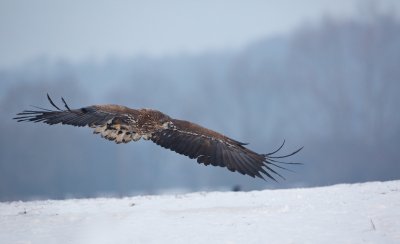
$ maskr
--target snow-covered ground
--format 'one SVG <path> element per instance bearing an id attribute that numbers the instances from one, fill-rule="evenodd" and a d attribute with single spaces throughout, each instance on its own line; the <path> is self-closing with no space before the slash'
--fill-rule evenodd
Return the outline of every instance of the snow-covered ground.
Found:
<path id="1" fill-rule="evenodd" d="M 359 184 L 345 184 L 326 187 L 282 190 L 269 190 L 249 192 L 203 192 L 179 195 L 143 196 L 118 199 L 112 198 L 80 199 L 0 203 L 0 243 L 41 243 L 187 243 L 344 243 L 400 243 L 400 181 L 374 182 Z"/>

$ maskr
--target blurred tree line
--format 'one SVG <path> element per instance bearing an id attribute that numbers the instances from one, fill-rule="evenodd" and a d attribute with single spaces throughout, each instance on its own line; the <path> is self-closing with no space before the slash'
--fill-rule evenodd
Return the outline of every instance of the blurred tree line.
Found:
<path id="1" fill-rule="evenodd" d="M 242 50 L 205 53 L 197 56 L 183 55 L 153 59 L 142 57 L 130 59 L 111 58 L 101 63 L 92 61 L 73 63 L 61 60 L 55 61 L 40 58 L 12 70 L 1 70 L 0 113 L 1 122 L 0 153 L 0 200 L 9 200 L 39 198 L 89 197 L 103 194 L 118 195 L 161 192 L 171 190 L 207 190 L 226 189 L 239 184 L 245 190 L 283 187 L 324 185 L 337 183 L 400 179 L 399 146 L 400 140 L 400 116 L 398 111 L 400 84 L 400 22 L 395 14 L 380 11 L 349 19 L 324 18 L 319 24 L 302 26 L 289 35 L 260 40 Z M 218 168 L 205 167 L 192 160 L 143 141 L 120 146 L 92 135 L 88 129 L 34 124 L 19 124 L 10 119 L 17 113 L 31 105 L 47 107 L 46 92 L 55 98 L 63 96 L 72 107 L 109 103 L 121 104 L 135 108 L 147 107 L 157 109 L 173 117 L 190 120 L 223 133 L 238 140 L 252 143 L 248 146 L 259 153 L 273 151 L 285 138 L 287 142 L 285 150 L 289 152 L 302 145 L 306 148 L 292 160 L 306 165 L 292 169 L 297 173 L 285 172 L 287 180 L 278 184 L 256 180 Z"/>

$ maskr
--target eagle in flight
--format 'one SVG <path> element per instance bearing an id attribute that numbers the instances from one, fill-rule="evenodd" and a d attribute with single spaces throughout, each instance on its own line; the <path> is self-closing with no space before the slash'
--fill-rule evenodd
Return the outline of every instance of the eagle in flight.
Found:
<path id="1" fill-rule="evenodd" d="M 37 110 L 26 110 L 20 113 L 14 118 L 19 122 L 23 121 L 42 122 L 52 125 L 57 124 L 66 124 L 81 127 L 87 126 L 94 129 L 93 133 L 99 134 L 105 139 L 119 143 L 126 143 L 143 139 L 152 141 L 158 145 L 197 160 L 198 163 L 209 165 L 224 167 L 233 172 L 237 171 L 242 174 L 260 178 L 265 180 L 264 175 L 273 180 L 278 176 L 284 179 L 273 167 L 288 170 L 281 164 L 301 164 L 299 163 L 290 163 L 279 161 L 279 159 L 291 156 L 299 152 L 302 147 L 292 153 L 281 156 L 274 155 L 283 147 L 285 140 L 276 151 L 265 154 L 259 154 L 246 148 L 247 143 L 240 142 L 224 135 L 191 122 L 182 120 L 174 119 L 159 111 L 150 109 L 133 109 L 118 105 L 94 105 L 77 109 L 70 109 L 65 100 L 61 98 L 65 109 L 60 109 L 47 94 L 48 101 L 57 110 L 51 110 L 34 106 Z"/>

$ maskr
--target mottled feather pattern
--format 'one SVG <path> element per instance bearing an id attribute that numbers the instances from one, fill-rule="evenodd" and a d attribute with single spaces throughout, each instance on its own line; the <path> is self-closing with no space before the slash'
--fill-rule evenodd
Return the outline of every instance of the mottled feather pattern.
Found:
<path id="1" fill-rule="evenodd" d="M 297 163 L 286 163 L 277 160 L 288 157 L 300 152 L 301 148 L 290 154 L 281 156 L 274 156 L 283 147 L 284 143 L 274 152 L 267 154 L 257 154 L 244 146 L 248 144 L 227 137 L 219 133 L 188 121 L 173 119 L 157 110 L 147 109 L 140 109 L 138 110 L 118 105 L 96 105 L 85 107 L 78 109 L 71 109 L 67 104 L 63 98 L 62 99 L 65 109 L 61 109 L 47 96 L 50 103 L 56 110 L 52 110 L 36 107 L 39 110 L 26 110 L 18 114 L 15 119 L 19 122 L 23 121 L 38 122 L 46 123 L 50 125 L 59 124 L 65 124 L 82 127 L 87 126 L 94 129 L 93 133 L 99 134 L 105 139 L 119 143 L 127 143 L 131 141 L 139 141 L 141 138 L 152 141 L 158 145 L 197 160 L 197 162 L 206 165 L 210 165 L 224 167 L 233 172 L 237 171 L 242 174 L 264 179 L 264 175 L 275 181 L 275 176 L 284 177 L 271 167 L 281 169 L 287 169 L 281 164 L 299 164 Z"/>

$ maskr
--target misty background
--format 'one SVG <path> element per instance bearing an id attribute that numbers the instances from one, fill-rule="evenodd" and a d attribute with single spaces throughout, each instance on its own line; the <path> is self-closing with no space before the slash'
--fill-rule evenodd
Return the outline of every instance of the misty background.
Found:
<path id="1" fill-rule="evenodd" d="M 118 196 L 204 190 L 229 190 L 238 185 L 243 190 L 316 186 L 367 181 L 400 179 L 399 147 L 400 143 L 400 34 L 399 3 L 395 1 L 349 1 L 339 3 L 311 0 L 296 4 L 289 1 L 206 1 L 202 3 L 172 1 L 168 4 L 155 1 L 147 3 L 116 1 L 99 3 L 90 1 L 68 2 L 43 1 L 2 1 L 0 11 L 1 50 L 0 67 L 0 201 L 77 197 Z M 17 113 L 34 105 L 50 108 L 46 93 L 58 104 L 62 95 L 72 109 L 95 104 L 119 104 L 134 108 L 155 108 L 173 117 L 188 120 L 220 132 L 237 140 L 250 143 L 249 148 L 260 153 L 272 152 L 286 139 L 282 153 L 292 152 L 302 145 L 304 150 L 288 160 L 305 164 L 289 167 L 296 172 L 281 172 L 287 179 L 278 183 L 250 178 L 223 168 L 200 165 L 195 161 L 146 141 L 118 145 L 92 134 L 91 129 L 67 126 L 26 123 L 18 123 L 12 119 Z"/>

